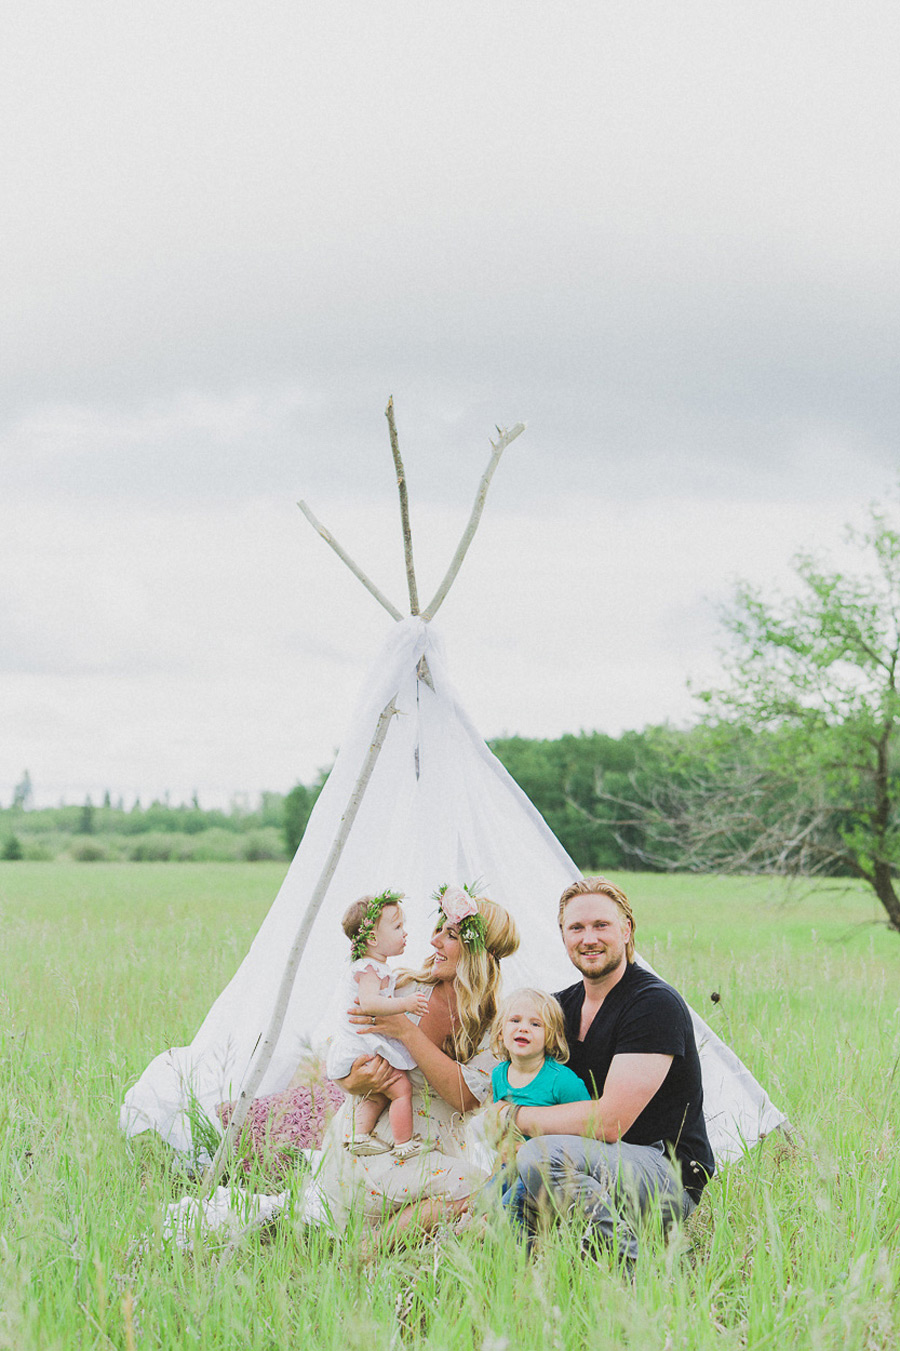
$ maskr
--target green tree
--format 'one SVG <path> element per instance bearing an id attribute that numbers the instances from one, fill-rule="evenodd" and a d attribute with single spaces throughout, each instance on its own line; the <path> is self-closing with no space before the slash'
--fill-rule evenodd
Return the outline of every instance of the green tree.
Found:
<path id="1" fill-rule="evenodd" d="M 95 809 L 91 801 L 90 796 L 88 796 L 84 804 L 80 810 L 77 829 L 77 833 L 82 834 L 90 834 L 94 833 L 95 827 Z"/>
<path id="2" fill-rule="evenodd" d="M 643 733 L 627 732 L 618 740 L 599 732 L 567 734 L 555 740 L 537 740 L 518 737 L 492 739 L 490 747 L 540 812 L 561 843 L 579 865 L 587 869 L 634 867 L 634 857 L 628 853 L 614 826 L 615 811 L 609 794 L 624 783 L 640 758 Z"/>
<path id="3" fill-rule="evenodd" d="M 282 809 L 282 828 L 287 854 L 291 859 L 299 846 L 315 803 L 327 778 L 328 771 L 322 770 L 316 784 L 309 786 L 299 783 L 284 797 Z"/>
<path id="4" fill-rule="evenodd" d="M 17 835 L 11 834 L 4 842 L 0 853 L 0 857 L 5 861 L 19 861 L 23 859 L 24 855 L 23 847 Z"/>
<path id="5" fill-rule="evenodd" d="M 803 552 L 793 562 L 802 589 L 795 596 L 768 601 L 749 585 L 741 585 L 723 621 L 733 640 L 724 687 L 701 695 L 709 712 L 702 757 L 682 766 L 685 784 L 679 800 L 683 847 L 697 865 L 704 855 L 712 867 L 730 862 L 740 867 L 858 877 L 871 887 L 885 911 L 890 927 L 900 932 L 900 904 L 896 881 L 900 864 L 900 764 L 898 758 L 900 631 L 900 535 L 882 510 L 873 507 L 866 529 L 847 533 L 863 559 L 860 572 L 851 575 Z M 655 832 L 666 815 L 658 801 Z"/>
<path id="6" fill-rule="evenodd" d="M 15 786 L 12 803 L 14 809 L 28 810 L 33 804 L 33 786 L 29 772 L 26 768 L 19 783 Z"/>

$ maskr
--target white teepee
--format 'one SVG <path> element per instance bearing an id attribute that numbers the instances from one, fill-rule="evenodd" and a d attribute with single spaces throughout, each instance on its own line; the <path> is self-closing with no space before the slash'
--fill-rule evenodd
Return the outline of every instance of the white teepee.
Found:
<path id="1" fill-rule="evenodd" d="M 411 962 L 425 955 L 437 908 L 430 897 L 440 883 L 472 882 L 516 917 L 523 939 L 519 952 L 502 965 L 506 987 L 526 984 L 557 990 L 577 978 L 564 955 L 556 924 L 557 897 L 580 872 L 522 791 L 488 749 L 465 714 L 448 679 L 442 645 L 429 618 L 444 597 L 440 591 L 423 615 L 395 621 L 371 668 L 349 730 L 282 887 L 238 971 L 212 1007 L 191 1045 L 158 1055 L 126 1096 L 120 1122 L 129 1135 L 153 1128 L 179 1149 L 191 1147 L 190 1115 L 198 1104 L 210 1118 L 216 1103 L 241 1094 L 254 1096 L 284 1089 L 308 1045 L 322 1042 L 330 1030 L 332 997 L 348 947 L 338 921 L 350 900 L 387 887 L 405 892 Z M 703 1067 L 707 1123 L 714 1152 L 722 1161 L 785 1121 L 746 1068 L 700 1019 L 694 1016 Z M 477 523 L 488 480 L 504 446 L 522 428 L 516 427 L 499 441 L 467 531 L 447 578 L 452 579 Z M 402 496 L 412 606 L 417 608 L 405 500 Z M 301 928 L 308 939 L 294 974 L 288 961 Z M 403 471 L 392 435 L 399 482 Z M 377 593 L 394 617 L 400 613 Z"/>

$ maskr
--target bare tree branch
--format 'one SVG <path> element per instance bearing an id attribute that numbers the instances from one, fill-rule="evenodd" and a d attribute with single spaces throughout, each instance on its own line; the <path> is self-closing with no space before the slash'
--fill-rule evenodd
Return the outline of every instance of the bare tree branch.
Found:
<path id="1" fill-rule="evenodd" d="M 446 574 L 436 593 L 423 612 L 422 617 L 427 621 L 433 618 L 445 598 L 460 568 L 478 525 L 482 514 L 489 485 L 503 452 L 509 444 L 525 430 L 525 423 L 517 423 L 507 431 L 498 428 L 499 438 L 497 443 L 492 442 L 493 454 L 479 485 L 469 521 Z"/>
<path id="2" fill-rule="evenodd" d="M 330 532 L 318 520 L 305 502 L 301 501 L 297 504 L 310 523 L 379 603 L 398 621 L 403 619 L 403 615 L 386 597 L 347 553 Z"/>
<path id="3" fill-rule="evenodd" d="M 584 817 L 611 830 L 622 851 L 655 868 L 701 873 L 806 875 L 819 877 L 839 867 L 872 884 L 872 877 L 833 833 L 834 805 L 799 793 L 786 797 L 783 781 L 755 767 L 734 765 L 728 775 L 707 779 L 697 774 L 684 773 L 679 781 L 639 785 L 637 773 L 630 776 L 637 800 L 597 790 L 598 799 L 625 813 L 608 818 L 597 818 L 567 795 L 570 806 Z M 623 828 L 637 828 L 637 840 L 622 834 Z"/>

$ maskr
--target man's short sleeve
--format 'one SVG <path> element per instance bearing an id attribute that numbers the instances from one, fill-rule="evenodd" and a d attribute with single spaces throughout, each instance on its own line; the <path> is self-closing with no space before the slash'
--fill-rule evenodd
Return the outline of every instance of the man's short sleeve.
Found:
<path id="1" fill-rule="evenodd" d="M 686 1008 L 674 991 L 662 985 L 643 989 L 623 1013 L 618 1023 L 614 1054 L 661 1054 L 684 1057 L 687 1046 Z"/>

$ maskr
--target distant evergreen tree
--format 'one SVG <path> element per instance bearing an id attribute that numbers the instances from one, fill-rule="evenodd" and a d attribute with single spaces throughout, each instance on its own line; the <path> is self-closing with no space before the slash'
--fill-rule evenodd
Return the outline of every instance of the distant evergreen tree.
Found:
<path id="1" fill-rule="evenodd" d="M 311 787 L 298 783 L 283 799 L 283 821 L 282 828 L 288 855 L 292 858 L 299 846 L 315 803 L 328 776 L 328 771 L 322 770 L 318 782 Z"/>
<path id="2" fill-rule="evenodd" d="M 80 812 L 78 821 L 77 834 L 93 834 L 95 829 L 95 823 L 94 818 L 95 810 L 90 798 L 88 795 Z"/>
<path id="3" fill-rule="evenodd" d="M 284 822 L 284 796 L 277 792 L 263 791 L 260 796 L 259 815 L 263 826 L 271 826 L 282 830 Z"/>
<path id="4" fill-rule="evenodd" d="M 24 855 L 23 847 L 19 838 L 15 835 L 10 835 L 4 843 L 0 856 L 4 861 L 18 861 L 22 859 Z"/>
<path id="5" fill-rule="evenodd" d="M 33 786 L 29 772 L 26 768 L 20 781 L 15 787 L 11 806 L 15 809 L 28 810 L 33 806 Z"/>

